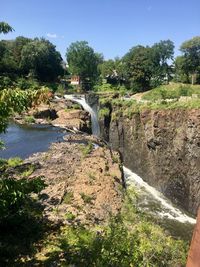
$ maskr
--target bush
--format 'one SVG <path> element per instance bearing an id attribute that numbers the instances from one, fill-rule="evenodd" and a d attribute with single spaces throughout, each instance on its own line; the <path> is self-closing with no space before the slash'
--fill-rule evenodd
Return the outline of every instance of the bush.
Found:
<path id="1" fill-rule="evenodd" d="M 26 116 L 24 119 L 25 123 L 32 124 L 30 123 L 35 123 L 35 118 L 32 116 Z"/>
<path id="2" fill-rule="evenodd" d="M 0 76 L 0 89 L 3 89 L 8 88 L 12 86 L 13 82 L 9 77 Z"/>
<path id="3" fill-rule="evenodd" d="M 101 119 L 107 116 L 109 116 L 110 112 L 110 109 L 106 107 L 104 107 L 100 109 L 99 114 L 99 118 Z"/>
<path id="4" fill-rule="evenodd" d="M 0 222 L 6 218 L 10 217 L 11 216 L 15 216 L 16 214 L 23 213 L 23 208 L 27 199 L 29 198 L 29 194 L 33 192 L 38 193 L 43 189 L 45 185 L 41 177 L 39 177 L 32 180 L 22 179 L 18 180 L 5 178 L 0 180 L 0 214 L 1 214 L 0 218 Z"/>
<path id="5" fill-rule="evenodd" d="M 60 239 L 60 249 L 65 252 L 65 259 L 67 264 L 73 264 L 78 267 L 88 266 L 89 267 L 95 266 L 100 267 L 108 266 L 113 267 L 119 267 L 138 266 L 136 267 L 151 266 L 158 267 L 185 266 L 187 248 L 183 241 L 175 240 L 165 234 L 163 230 L 158 226 L 146 221 L 137 222 L 137 224 L 128 227 L 123 221 L 122 216 L 117 216 L 111 220 L 108 226 L 99 231 L 92 231 L 82 227 L 75 228 L 69 227 L 65 228 Z"/>

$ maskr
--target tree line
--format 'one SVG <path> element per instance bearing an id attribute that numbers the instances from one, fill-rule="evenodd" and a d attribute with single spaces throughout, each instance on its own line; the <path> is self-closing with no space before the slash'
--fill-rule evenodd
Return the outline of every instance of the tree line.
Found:
<path id="1" fill-rule="evenodd" d="M 61 54 L 57 51 L 55 46 L 49 41 L 43 38 L 35 38 L 33 39 L 20 36 L 13 40 L 0 40 L 0 87 L 3 88 L 9 87 L 14 81 L 18 81 L 17 86 L 22 89 L 29 87 L 28 80 L 35 80 L 43 83 L 48 82 L 59 82 L 61 78 L 66 80 L 66 75 L 76 75 L 80 77 L 83 89 L 93 89 L 94 84 L 101 84 L 106 82 L 112 85 L 117 86 L 123 85 L 134 92 L 143 91 L 153 88 L 163 83 L 167 83 L 172 79 L 177 82 L 199 84 L 200 82 L 200 36 L 195 37 L 183 43 L 180 48 L 182 55 L 174 58 L 174 43 L 170 40 L 163 40 L 150 46 L 144 46 L 140 45 L 132 47 L 125 55 L 120 58 L 105 60 L 102 54 L 96 53 L 92 47 L 85 41 L 78 41 L 71 44 L 66 51 L 66 64 L 62 59 Z M 6 33 L 13 30 L 7 23 L 0 23 L 0 31 Z"/>

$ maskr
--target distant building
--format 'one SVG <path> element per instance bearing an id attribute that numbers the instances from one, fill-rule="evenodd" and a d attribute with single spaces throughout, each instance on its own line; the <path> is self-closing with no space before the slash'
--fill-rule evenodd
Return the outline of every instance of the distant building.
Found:
<path id="1" fill-rule="evenodd" d="M 71 85 L 80 85 L 80 76 L 72 76 L 71 79 Z"/>

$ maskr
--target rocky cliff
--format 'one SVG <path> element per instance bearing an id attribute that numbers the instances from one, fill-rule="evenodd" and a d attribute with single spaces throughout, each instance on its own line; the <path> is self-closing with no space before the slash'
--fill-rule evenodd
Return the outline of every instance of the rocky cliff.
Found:
<path id="1" fill-rule="evenodd" d="M 126 166 L 139 175 L 146 181 L 161 191 L 175 203 L 192 213 L 196 214 L 200 199 L 200 110 L 195 109 L 189 110 L 182 110 L 148 110 L 133 114 L 131 117 L 121 115 L 115 116 L 111 114 L 100 121 L 102 137 L 108 140 L 113 148 L 121 152 L 125 166 Z M 112 106 L 112 114 L 115 108 Z"/>

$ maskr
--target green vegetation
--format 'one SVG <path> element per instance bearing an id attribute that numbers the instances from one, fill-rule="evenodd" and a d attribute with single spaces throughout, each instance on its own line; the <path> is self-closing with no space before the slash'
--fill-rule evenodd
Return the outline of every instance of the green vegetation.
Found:
<path id="1" fill-rule="evenodd" d="M 125 200 L 122 212 L 117 216 L 111 218 L 109 223 L 105 225 L 94 226 L 89 228 L 83 225 L 77 226 L 73 226 L 74 215 L 69 211 L 66 215 L 66 219 L 72 222 L 72 225 L 62 226 L 59 230 L 48 237 L 38 253 L 36 255 L 37 260 L 32 259 L 31 263 L 36 263 L 42 266 L 50 266 L 54 261 L 58 264 L 62 263 L 63 266 L 74 265 L 78 267 L 91 266 L 101 267 L 105 266 L 121 267 L 136 266 L 140 267 L 147 266 L 162 267 L 181 266 L 185 266 L 188 245 L 183 241 L 178 239 L 174 239 L 167 234 L 166 231 L 156 224 L 151 218 L 140 212 L 134 204 L 135 202 L 134 197 L 127 196 Z"/>
<path id="2" fill-rule="evenodd" d="M 15 157 L 13 158 L 9 158 L 7 161 L 8 167 L 15 167 L 23 163 L 23 160 L 19 157 Z"/>
<path id="3" fill-rule="evenodd" d="M 99 114 L 98 114 L 100 119 L 105 118 L 103 117 L 109 116 L 110 112 L 110 109 L 106 107 L 104 107 L 100 109 Z"/>
<path id="4" fill-rule="evenodd" d="M 89 204 L 93 202 L 91 201 L 94 200 L 94 197 L 86 194 L 83 192 L 79 194 L 81 195 L 81 197 L 83 200 L 85 204 Z"/>
<path id="5" fill-rule="evenodd" d="M 70 204 L 73 200 L 73 192 L 66 192 L 63 198 L 62 202 L 66 204 Z"/>
<path id="6" fill-rule="evenodd" d="M 0 133 L 6 130 L 6 128 L 8 124 L 9 119 L 14 112 L 20 113 L 30 107 L 48 99 L 48 92 L 47 88 L 42 88 L 39 90 L 34 90 L 36 91 L 28 90 L 24 91 L 15 89 L 17 90 L 8 89 L 0 90 Z"/>
<path id="7" fill-rule="evenodd" d="M 102 56 L 94 52 L 94 50 L 90 47 L 86 41 L 78 41 L 76 42 L 71 44 L 67 49 L 66 58 L 69 65 L 69 70 L 72 75 L 76 75 L 79 76 L 82 82 L 82 89 L 91 89 L 98 77 L 98 68 L 97 70 L 98 65 L 102 60 Z"/>
<path id="8" fill-rule="evenodd" d="M 29 115 L 30 116 L 25 116 L 24 120 L 26 124 L 27 123 L 28 124 L 35 123 L 35 118 L 33 116 Z"/>
<path id="9" fill-rule="evenodd" d="M 168 85 L 164 85 L 151 90 L 145 93 L 142 98 L 144 100 L 149 100 L 153 102 L 159 100 L 174 99 L 178 99 L 182 96 L 190 96 L 195 95 L 198 97 L 200 97 L 200 85 L 194 85 L 196 86 L 190 85 L 185 85 L 173 83 L 173 84 Z"/>
<path id="10" fill-rule="evenodd" d="M 138 114 L 143 111 L 148 110 L 176 109 L 185 109 L 200 108 L 200 85 L 186 85 L 178 83 L 172 83 L 168 85 L 163 85 L 144 93 L 141 97 L 141 100 L 134 99 L 134 94 L 131 98 L 125 99 L 124 97 L 120 97 L 116 98 L 111 95 L 100 96 L 100 111 L 99 111 L 101 119 L 107 116 L 108 108 L 106 107 L 111 106 L 112 110 L 111 117 L 112 115 L 112 120 L 116 120 L 118 117 L 123 116 L 127 117 L 131 119 L 133 114 Z"/>
<path id="11" fill-rule="evenodd" d="M 4 22 L 0 22 L 0 33 L 2 33 L 6 34 L 10 32 L 14 31 L 14 30 L 8 23 Z"/>
<path id="12" fill-rule="evenodd" d="M 28 199 L 31 192 L 38 193 L 44 188 L 44 183 L 39 176 L 38 178 L 28 181 L 30 180 L 22 179 L 18 180 L 12 179 L 1 179 L 0 182 L 0 211 L 1 217 L 0 221 L 1 223 L 4 219 L 8 219 L 11 216 L 13 216 L 17 214 L 21 214 L 25 210 L 23 209 L 25 205 L 25 204 Z"/>
<path id="13" fill-rule="evenodd" d="M 33 173 L 35 169 L 34 166 L 30 165 L 28 168 L 21 173 L 21 177 L 24 178 L 28 177 Z"/>
<path id="14" fill-rule="evenodd" d="M 86 145 L 81 145 L 80 148 L 82 152 L 84 158 L 85 157 L 91 153 L 93 149 L 93 143 L 92 142 L 88 142 L 88 144 Z"/>
<path id="15" fill-rule="evenodd" d="M 72 212 L 68 212 L 65 214 L 65 218 L 70 221 L 75 219 L 76 217 Z"/>

